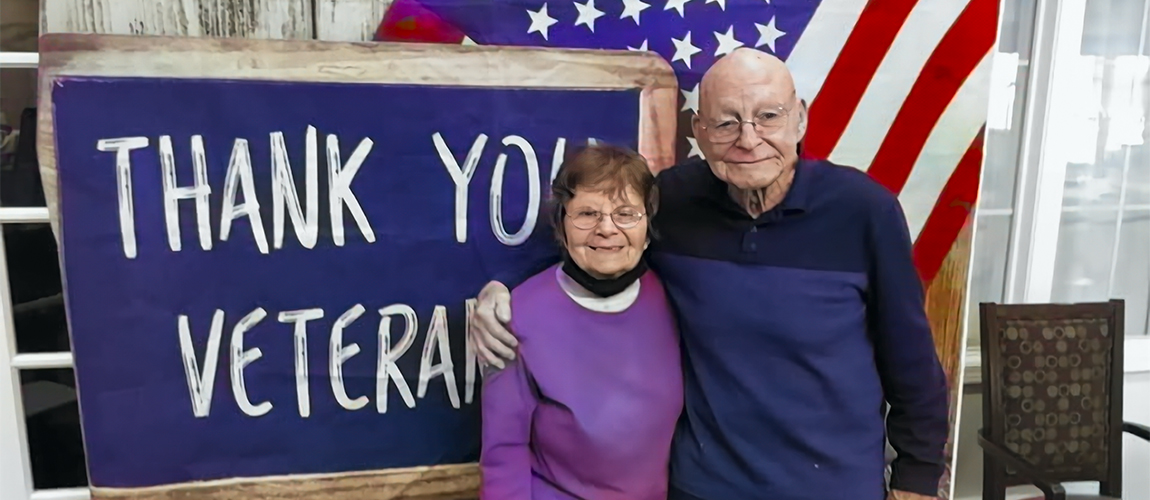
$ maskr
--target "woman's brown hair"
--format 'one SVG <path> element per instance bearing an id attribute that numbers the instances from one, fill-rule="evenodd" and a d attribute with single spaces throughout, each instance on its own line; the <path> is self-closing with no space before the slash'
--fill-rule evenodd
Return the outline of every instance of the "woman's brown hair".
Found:
<path id="1" fill-rule="evenodd" d="M 577 188 L 603 191 L 613 199 L 623 199 L 628 188 L 633 189 L 642 199 L 649 237 L 654 237 L 650 221 L 656 214 L 658 207 L 658 191 L 655 180 L 647 162 L 640 154 L 627 148 L 601 143 L 582 147 L 565 159 L 552 183 L 550 202 L 551 222 L 555 235 L 562 247 L 566 242 L 564 221 L 566 204 L 574 197 Z"/>

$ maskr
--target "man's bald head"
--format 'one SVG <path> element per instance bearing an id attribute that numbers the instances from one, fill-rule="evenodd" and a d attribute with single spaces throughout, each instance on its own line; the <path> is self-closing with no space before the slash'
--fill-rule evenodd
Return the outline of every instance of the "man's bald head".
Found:
<path id="1" fill-rule="evenodd" d="M 788 91 L 793 94 L 795 86 L 789 69 L 782 60 L 771 54 L 758 50 L 744 47 L 740 47 L 725 56 L 718 59 L 703 76 L 700 86 L 700 101 L 718 86 L 729 86 L 734 82 L 742 82 L 748 84 L 769 84 L 784 92 Z"/>
<path id="2" fill-rule="evenodd" d="M 703 76 L 699 89 L 699 106 L 692 124 L 693 133 L 702 152 L 716 176 L 739 189 L 764 189 L 788 175 L 798 160 L 798 144 L 806 133 L 806 109 L 796 94 L 793 77 L 784 62 L 771 54 L 751 48 L 739 48 L 717 60 Z M 737 130 L 737 138 L 731 135 Z"/>

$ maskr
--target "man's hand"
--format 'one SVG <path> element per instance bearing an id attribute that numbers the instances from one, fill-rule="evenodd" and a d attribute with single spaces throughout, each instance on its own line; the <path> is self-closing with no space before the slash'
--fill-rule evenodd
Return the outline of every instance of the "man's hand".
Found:
<path id="1" fill-rule="evenodd" d="M 938 500 L 938 497 L 933 496 L 929 496 L 897 490 L 893 490 L 888 494 L 887 500 Z"/>
<path id="2" fill-rule="evenodd" d="M 499 369 L 503 368 L 506 362 L 514 359 L 516 354 L 514 348 L 519 344 L 507 326 L 511 319 L 510 302 L 510 293 L 506 286 L 496 281 L 490 281 L 479 293 L 475 310 L 469 325 L 470 340 L 476 351 L 477 357 L 481 365 L 489 365 Z"/>

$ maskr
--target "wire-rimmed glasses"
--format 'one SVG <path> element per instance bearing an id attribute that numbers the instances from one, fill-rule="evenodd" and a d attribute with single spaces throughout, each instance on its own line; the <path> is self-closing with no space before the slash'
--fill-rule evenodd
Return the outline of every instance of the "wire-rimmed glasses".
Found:
<path id="1" fill-rule="evenodd" d="M 703 128 L 708 134 L 710 141 L 714 143 L 727 143 L 737 140 L 744 124 L 750 124 L 760 137 L 774 132 L 784 127 L 787 123 L 789 110 L 782 106 L 763 109 L 751 120 L 728 119 L 709 124 L 704 118 Z"/>
<path id="2" fill-rule="evenodd" d="M 569 212 L 565 215 L 572 219 L 573 224 L 577 229 L 587 230 L 595 228 L 601 221 L 605 214 L 603 212 L 586 209 L 581 209 L 573 212 Z M 616 226 L 621 229 L 628 229 L 637 225 L 645 215 L 638 210 L 632 207 L 621 207 L 609 214 L 611 219 Z"/>

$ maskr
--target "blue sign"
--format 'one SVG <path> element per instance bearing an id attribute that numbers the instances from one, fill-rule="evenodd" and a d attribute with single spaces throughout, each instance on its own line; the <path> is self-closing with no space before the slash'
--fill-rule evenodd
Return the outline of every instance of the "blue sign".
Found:
<path id="1" fill-rule="evenodd" d="M 518 272 L 555 243 L 535 230 L 548 221 L 538 213 L 562 154 L 592 139 L 637 147 L 640 91 L 497 89 L 493 88 L 116 78 L 66 78 L 52 85 L 67 302 L 91 482 L 97 487 L 140 487 L 220 478 L 351 471 L 467 462 L 478 459 L 480 375 L 464 339 L 469 300 L 497 272 Z"/>

